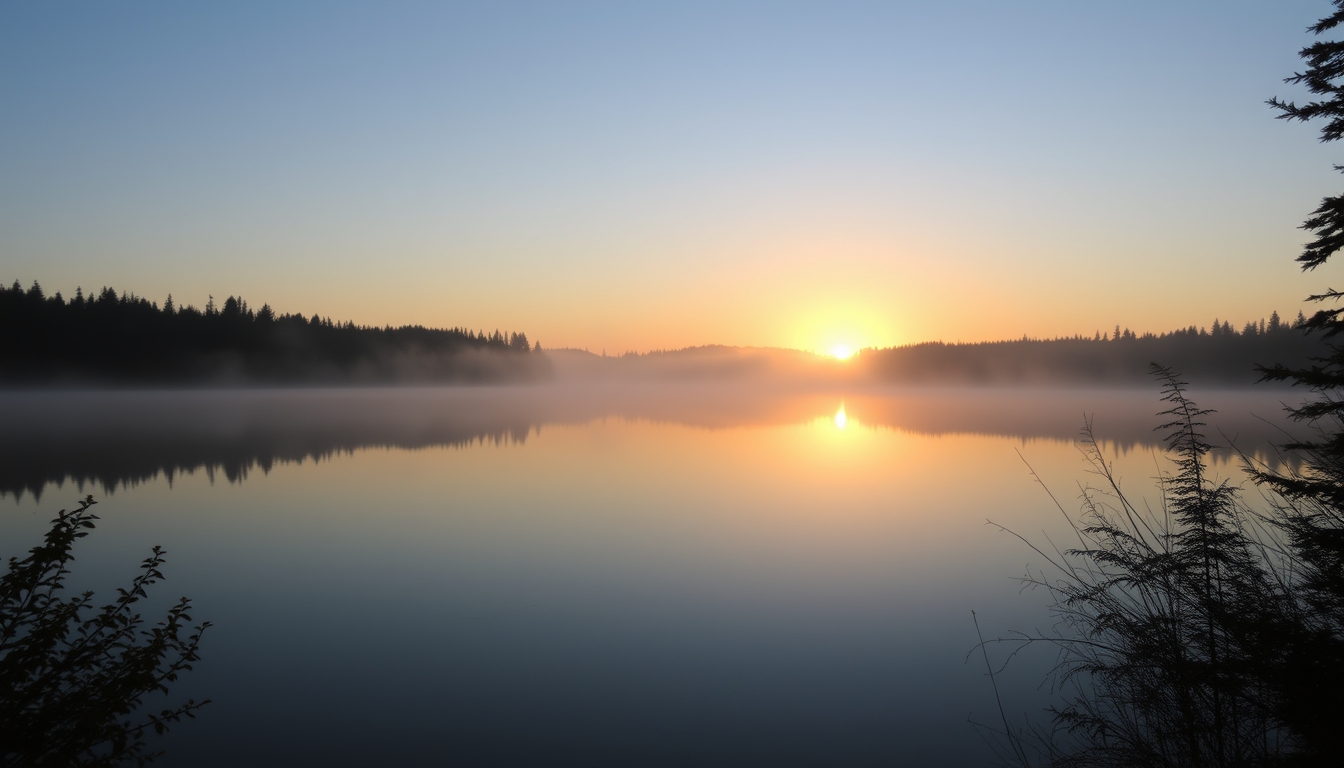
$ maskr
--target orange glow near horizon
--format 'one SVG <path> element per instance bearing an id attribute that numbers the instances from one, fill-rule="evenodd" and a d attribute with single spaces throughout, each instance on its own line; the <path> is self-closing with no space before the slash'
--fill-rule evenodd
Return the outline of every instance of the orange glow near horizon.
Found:
<path id="1" fill-rule="evenodd" d="M 908 319 L 890 307 L 882 308 L 879 302 L 852 297 L 843 301 L 823 301 L 798 313 L 782 327 L 782 335 L 788 340 L 784 345 L 840 360 L 847 360 L 864 348 L 894 346 L 903 341 L 901 331 L 908 325 Z"/>

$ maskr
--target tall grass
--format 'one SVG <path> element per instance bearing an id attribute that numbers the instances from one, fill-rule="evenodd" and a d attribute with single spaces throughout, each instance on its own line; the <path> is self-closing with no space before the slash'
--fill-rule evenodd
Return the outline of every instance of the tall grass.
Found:
<path id="1" fill-rule="evenodd" d="M 1079 446 L 1095 481 L 1083 487 L 1080 512 L 1071 513 L 1055 502 L 1070 523 L 1074 541 L 1068 549 L 1027 543 L 1046 560 L 1045 570 L 1024 577 L 1027 585 L 1047 593 L 1055 621 L 1051 632 L 1013 635 L 996 642 L 1052 645 L 1059 655 L 1051 677 L 1059 697 L 1049 730 L 983 729 L 1005 763 L 1014 765 L 1093 766 L 1204 766 L 1325 765 L 1341 757 L 1330 748 L 1330 731 L 1344 728 L 1341 723 L 1322 729 L 1312 703 L 1302 696 L 1312 688 L 1313 666 L 1332 665 L 1328 650 L 1341 648 L 1340 630 L 1317 621 L 1304 584 L 1301 552 L 1294 548 L 1281 498 L 1258 512 L 1248 505 L 1239 486 L 1209 476 L 1205 460 L 1211 448 L 1202 431 L 1208 411 L 1197 407 L 1187 394 L 1185 383 L 1168 369 L 1153 366 L 1163 393 L 1168 469 L 1160 476 L 1157 506 L 1137 503 L 1123 490 L 1087 423 Z"/>

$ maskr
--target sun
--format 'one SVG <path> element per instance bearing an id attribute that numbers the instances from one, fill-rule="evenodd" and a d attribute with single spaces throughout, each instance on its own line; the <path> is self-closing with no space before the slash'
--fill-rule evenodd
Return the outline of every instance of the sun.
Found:
<path id="1" fill-rule="evenodd" d="M 830 354 L 834 357 L 840 360 L 846 360 L 854 354 L 854 350 L 847 346 L 840 345 L 834 347 L 830 350 Z"/>

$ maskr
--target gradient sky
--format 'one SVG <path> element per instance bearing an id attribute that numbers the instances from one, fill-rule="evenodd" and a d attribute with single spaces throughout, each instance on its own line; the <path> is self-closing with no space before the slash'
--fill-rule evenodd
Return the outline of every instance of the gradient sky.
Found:
<path id="1" fill-rule="evenodd" d="M 0 20 L 0 277 L 70 293 L 107 286 L 203 306 L 208 294 L 359 322 L 522 330 L 545 345 L 619 352 L 712 343 L 813 348 L 1089 333 L 1121 324 L 1141 331 L 1297 312 L 1306 294 L 1343 283 L 1335 263 L 1303 276 L 1293 262 L 1306 235 L 1296 228 L 1323 195 L 1341 191 L 1341 147 L 1318 144 L 1315 127 L 1274 120 L 1265 98 L 1303 96 L 1280 81 L 1300 67 L 1296 52 L 1312 40 L 1304 28 L 1331 8 L 1324 0 L 1161 2 L 749 3 L 88 3 L 3 4 Z"/>

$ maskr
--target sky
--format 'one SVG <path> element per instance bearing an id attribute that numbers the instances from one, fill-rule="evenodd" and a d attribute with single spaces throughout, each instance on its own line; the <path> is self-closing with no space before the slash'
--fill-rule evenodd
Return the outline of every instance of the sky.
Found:
<path id="1" fill-rule="evenodd" d="M 1344 146 L 1319 144 L 1316 126 L 1276 121 L 1266 98 L 1305 96 L 1281 80 L 1301 68 L 1296 52 L 1313 39 L 1305 28 L 1332 9 L 1327 1 L 948 2 L 380 3 L 11 3 L 0 5 L 0 279 L 70 294 L 107 287 L 203 307 L 209 295 L 370 325 L 413 324 L 525 332 L 544 346 L 627 352 L 715 343 L 812 349 L 1086 334 L 1120 325 L 1144 332 L 1297 313 L 1306 295 L 1344 284 L 1334 263 L 1303 275 L 1293 261 L 1307 235 L 1297 227 L 1324 195 L 1340 193 Z"/>

